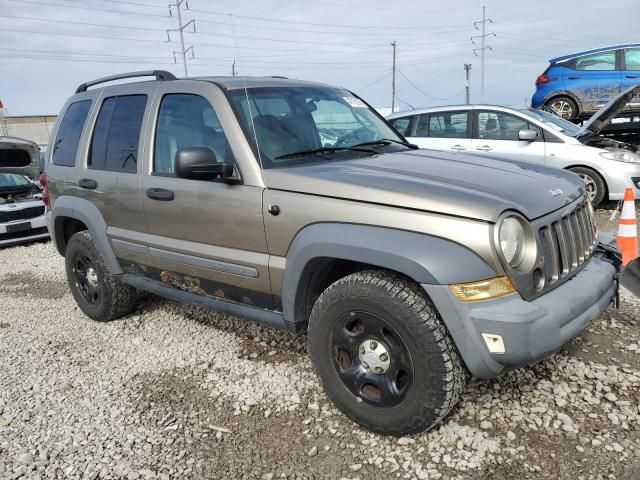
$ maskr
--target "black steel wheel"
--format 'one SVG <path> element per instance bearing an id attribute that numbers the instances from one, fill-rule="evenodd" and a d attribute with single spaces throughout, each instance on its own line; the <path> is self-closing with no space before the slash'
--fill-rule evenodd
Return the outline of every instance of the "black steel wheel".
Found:
<path id="1" fill-rule="evenodd" d="M 75 279 L 75 284 L 77 288 L 87 302 L 94 305 L 100 301 L 102 286 L 92 261 L 87 255 L 79 255 L 74 262 L 73 271 Z"/>
<path id="2" fill-rule="evenodd" d="M 120 317 L 132 311 L 138 298 L 138 293 L 136 289 L 119 281 L 110 271 L 89 232 L 83 230 L 73 235 L 68 242 L 65 252 L 65 264 L 68 283 L 75 300 L 82 311 L 91 318 L 98 321 L 109 321 Z"/>
<path id="3" fill-rule="evenodd" d="M 388 408 L 397 406 L 402 403 L 411 387 L 413 376 L 413 363 L 406 344 L 392 326 L 376 315 L 368 312 L 354 311 L 344 315 L 334 324 L 330 342 L 333 353 L 333 362 L 337 373 L 346 387 L 356 396 L 375 407 Z"/>
<path id="4" fill-rule="evenodd" d="M 466 373 L 454 344 L 435 308 L 419 285 L 400 275 L 380 270 L 371 270 L 351 274 L 335 282 L 321 294 L 313 307 L 309 322 L 308 346 L 313 365 L 328 396 L 343 413 L 356 422 L 375 432 L 394 435 L 406 435 L 420 432 L 433 427 L 445 418 L 457 403 L 466 383 Z"/>

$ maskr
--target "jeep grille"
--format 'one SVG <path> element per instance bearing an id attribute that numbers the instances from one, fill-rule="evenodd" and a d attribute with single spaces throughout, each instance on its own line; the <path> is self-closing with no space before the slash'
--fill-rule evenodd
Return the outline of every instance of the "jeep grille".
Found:
<path id="1" fill-rule="evenodd" d="M 539 228 L 541 251 L 544 256 L 544 263 L 545 285 L 550 286 L 572 274 L 592 256 L 597 244 L 597 231 L 594 219 L 588 204 L 584 202 L 575 209 L 552 222 Z"/>

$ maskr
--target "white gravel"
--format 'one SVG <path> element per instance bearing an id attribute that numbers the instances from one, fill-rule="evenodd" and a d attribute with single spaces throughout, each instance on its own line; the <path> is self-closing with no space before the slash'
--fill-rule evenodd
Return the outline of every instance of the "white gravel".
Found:
<path id="1" fill-rule="evenodd" d="M 494 381 L 472 381 L 460 406 L 443 425 L 426 434 L 398 439 L 378 436 L 355 426 L 336 411 L 321 391 L 305 353 L 305 340 L 236 318 L 150 297 L 129 317 L 105 325 L 91 321 L 80 313 L 67 290 L 63 261 L 49 243 L 0 250 L 0 478 L 304 478 L 543 478 L 640 478 L 640 400 L 639 303 L 623 293 L 623 309 L 609 311 L 561 353 L 540 364 L 508 373 Z"/>

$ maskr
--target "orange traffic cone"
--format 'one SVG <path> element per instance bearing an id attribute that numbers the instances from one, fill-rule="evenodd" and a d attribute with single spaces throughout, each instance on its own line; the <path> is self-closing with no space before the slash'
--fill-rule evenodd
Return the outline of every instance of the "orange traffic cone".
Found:
<path id="1" fill-rule="evenodd" d="M 626 265 L 638 257 L 638 235 L 633 188 L 626 188 L 619 226 L 617 240 L 618 245 L 622 253 L 623 259 L 622 264 Z"/>

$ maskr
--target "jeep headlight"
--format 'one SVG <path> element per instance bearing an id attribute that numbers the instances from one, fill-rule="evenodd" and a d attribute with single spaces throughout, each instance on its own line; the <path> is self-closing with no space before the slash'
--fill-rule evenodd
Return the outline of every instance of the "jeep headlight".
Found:
<path id="1" fill-rule="evenodd" d="M 600 156 L 606 159 L 611 160 L 629 163 L 633 163 L 640 162 L 640 156 L 636 153 L 624 150 L 607 150 L 609 151 L 600 152 Z"/>
<path id="2" fill-rule="evenodd" d="M 511 267 L 516 268 L 522 261 L 524 255 L 525 245 L 525 233 L 523 225 L 520 219 L 514 216 L 510 216 L 505 218 L 500 224 L 498 236 L 500 249 L 504 258 Z"/>

